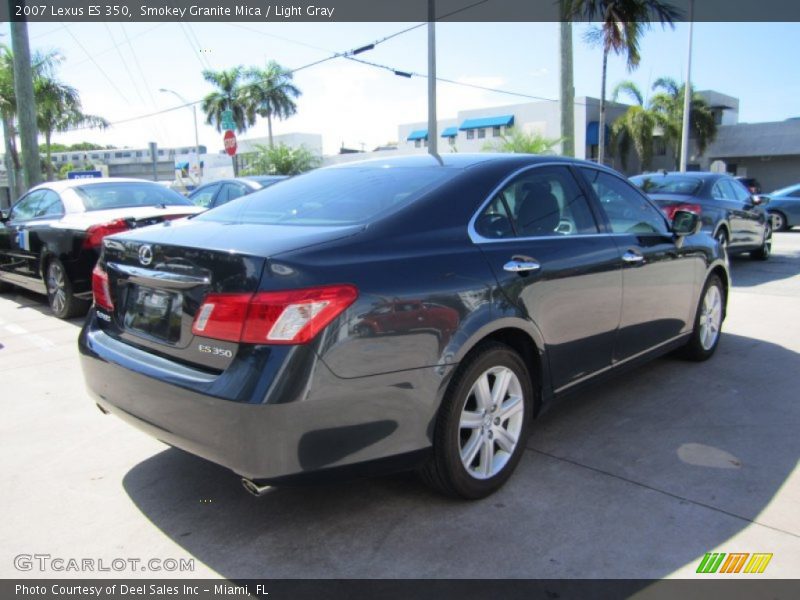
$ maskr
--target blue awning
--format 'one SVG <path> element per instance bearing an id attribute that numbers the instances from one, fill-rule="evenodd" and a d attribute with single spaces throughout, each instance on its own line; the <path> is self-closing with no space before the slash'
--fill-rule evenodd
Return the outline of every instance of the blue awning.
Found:
<path id="1" fill-rule="evenodd" d="M 413 131 L 408 135 L 407 140 L 408 141 L 420 140 L 424 140 L 428 138 L 428 133 L 427 128 L 423 130 L 417 130 Z"/>
<path id="2" fill-rule="evenodd" d="M 454 126 L 446 128 L 442 133 L 440 136 L 444 138 L 457 137 L 458 127 Z"/>
<path id="3" fill-rule="evenodd" d="M 599 127 L 599 123 L 596 121 L 592 121 L 587 124 L 586 139 L 586 145 L 588 146 L 599 145 L 599 137 L 598 133 Z M 605 128 L 605 142 L 608 143 L 609 141 L 609 134 L 610 130 L 608 125 L 606 123 Z"/>
<path id="4" fill-rule="evenodd" d="M 485 117 L 470 119 L 464 121 L 458 129 L 462 130 L 505 126 L 507 127 L 513 125 L 514 121 L 514 115 L 502 115 L 504 116 Z"/>

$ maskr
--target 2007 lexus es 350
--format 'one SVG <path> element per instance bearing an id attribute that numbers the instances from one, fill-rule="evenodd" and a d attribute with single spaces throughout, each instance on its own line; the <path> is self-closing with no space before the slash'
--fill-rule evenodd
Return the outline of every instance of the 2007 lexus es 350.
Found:
<path id="1" fill-rule="evenodd" d="M 645 195 L 612 170 L 588 162 L 526 155 L 450 155 L 438 160 L 422 155 L 319 169 L 191 218 L 107 237 L 93 277 L 94 305 L 79 339 L 86 384 L 102 410 L 115 414 L 163 441 L 234 470 L 253 494 L 298 477 L 417 468 L 429 483 L 451 496 L 484 497 L 504 484 L 520 460 L 532 420 L 554 400 L 606 374 L 678 348 L 690 359 L 705 360 L 715 352 L 725 311 L 729 277 L 723 253 L 691 212 L 678 212 L 670 223 Z"/>

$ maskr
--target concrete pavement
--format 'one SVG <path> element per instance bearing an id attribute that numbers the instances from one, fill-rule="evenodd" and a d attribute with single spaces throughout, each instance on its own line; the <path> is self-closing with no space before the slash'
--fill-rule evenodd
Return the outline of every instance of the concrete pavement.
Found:
<path id="1" fill-rule="evenodd" d="M 501 492 L 481 502 L 454 502 L 429 491 L 410 474 L 315 487 L 275 489 L 259 500 L 246 495 L 233 473 L 166 446 L 98 411 L 84 392 L 75 343 L 81 321 L 63 322 L 49 316 L 41 298 L 23 293 L 0 295 L 0 474 L 4 523 L 0 554 L 0 577 L 159 576 L 130 569 L 112 573 L 20 572 L 13 567 L 14 557 L 22 553 L 82 558 L 194 559 L 194 571 L 166 573 L 178 577 L 427 577 L 636 578 L 691 577 L 705 552 L 773 552 L 765 577 L 797 577 L 800 572 L 800 434 L 800 231 L 775 235 L 774 257 L 766 264 L 739 257 L 732 264 L 734 287 L 719 351 L 711 361 L 697 365 L 666 357 L 562 402 L 539 420 L 517 473 Z"/>

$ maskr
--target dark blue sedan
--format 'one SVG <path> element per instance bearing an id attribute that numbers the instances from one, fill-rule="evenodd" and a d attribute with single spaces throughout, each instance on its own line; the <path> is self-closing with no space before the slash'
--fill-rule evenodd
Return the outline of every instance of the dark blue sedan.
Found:
<path id="1" fill-rule="evenodd" d="M 771 252 L 772 240 L 771 220 L 765 209 L 765 198 L 751 193 L 742 183 L 730 175 L 707 172 L 659 172 L 630 177 L 631 181 L 648 194 L 670 220 L 677 210 L 686 210 L 700 215 L 704 231 L 710 233 L 729 254 L 749 252 L 754 259 L 767 260 Z"/>
<path id="2" fill-rule="evenodd" d="M 536 417 L 556 400 L 609 374 L 675 349 L 697 361 L 710 358 L 719 344 L 729 286 L 727 264 L 719 245 L 700 231 L 698 215 L 678 210 L 671 221 L 638 189 L 613 170 L 585 161 L 525 155 L 450 154 L 438 161 L 430 156 L 410 156 L 317 169 L 187 219 L 105 238 L 102 256 L 94 273 L 94 305 L 78 340 L 88 389 L 99 406 L 166 442 L 234 470 L 252 494 L 299 477 L 344 477 L 346 473 L 418 468 L 427 482 L 448 494 L 468 498 L 484 497 L 503 485 L 525 453 L 526 439 Z"/>

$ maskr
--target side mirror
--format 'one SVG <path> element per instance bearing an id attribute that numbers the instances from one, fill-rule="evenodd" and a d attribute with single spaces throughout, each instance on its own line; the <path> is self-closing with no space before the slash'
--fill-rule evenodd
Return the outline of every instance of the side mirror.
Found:
<path id="1" fill-rule="evenodd" d="M 695 213 L 684 210 L 676 210 L 672 220 L 672 232 L 677 236 L 682 237 L 695 234 L 700 231 L 702 224 L 700 217 Z"/>
<path id="2" fill-rule="evenodd" d="M 752 195 L 752 206 L 763 206 L 768 204 L 770 200 L 768 196 L 764 195 Z"/>
<path id="3" fill-rule="evenodd" d="M 9 217 L 10 211 L 9 209 L 4 209 L 0 210 L 0 222 L 4 223 L 7 222 Z"/>

